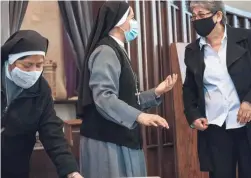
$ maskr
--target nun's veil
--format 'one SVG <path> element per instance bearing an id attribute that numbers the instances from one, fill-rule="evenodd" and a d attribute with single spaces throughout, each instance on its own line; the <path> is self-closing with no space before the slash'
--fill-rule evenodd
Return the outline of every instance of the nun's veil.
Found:
<path id="1" fill-rule="evenodd" d="M 14 34 L 10 36 L 3 46 L 1 46 L 1 66 L 3 66 L 4 62 L 7 60 L 9 55 L 23 52 L 32 51 L 42 51 L 46 53 L 48 48 L 48 43 L 49 45 L 48 39 L 44 37 L 37 32 L 32 30 L 21 30 L 14 33 Z"/>
<path id="2" fill-rule="evenodd" d="M 88 64 L 89 58 L 92 53 L 95 49 L 99 41 L 105 37 L 109 35 L 109 33 L 116 25 L 121 19 L 128 10 L 129 8 L 129 4 L 124 1 L 106 1 L 99 10 L 98 15 L 95 22 L 88 40 L 85 56 L 81 70 L 81 74 L 80 81 L 78 96 L 78 108 L 80 108 L 78 115 L 81 115 L 82 109 L 85 106 L 93 103 L 92 95 L 90 90 L 89 85 L 90 74 L 88 68 Z"/>

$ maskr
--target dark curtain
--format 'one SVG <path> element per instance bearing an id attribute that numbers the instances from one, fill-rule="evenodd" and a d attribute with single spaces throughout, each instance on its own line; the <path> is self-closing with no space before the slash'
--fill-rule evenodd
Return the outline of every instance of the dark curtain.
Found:
<path id="1" fill-rule="evenodd" d="M 81 65 L 83 61 L 88 38 L 89 34 L 90 34 L 93 22 L 92 1 L 58 1 L 64 27 L 63 39 L 64 45 L 64 63 L 66 74 L 66 85 L 67 93 L 68 97 L 77 96 L 76 89 L 77 89 L 79 72 L 81 68 Z"/>
<path id="2" fill-rule="evenodd" d="M 82 68 L 81 67 L 81 64 L 83 61 L 85 50 L 87 43 L 88 37 L 91 30 L 92 25 L 93 21 L 92 6 L 92 1 L 58 1 L 60 10 L 62 17 L 64 26 L 67 32 L 74 50 L 76 54 L 76 64 L 78 69 Z"/>
<path id="3" fill-rule="evenodd" d="M 66 80 L 66 84 L 67 98 L 69 98 L 77 95 L 76 89 L 77 83 L 77 73 L 78 71 L 76 65 L 75 59 L 77 58 L 69 37 L 64 27 L 62 31 L 63 49 L 63 57 Z"/>
<path id="4" fill-rule="evenodd" d="M 3 45 L 10 35 L 9 22 L 9 2 L 7 1 L 1 1 L 1 45 Z"/>
<path id="5" fill-rule="evenodd" d="M 21 1 L 1 1 L 1 44 L 3 44 L 9 37 L 11 35 L 20 29 L 28 4 L 28 1 L 24 1 L 20 0 Z"/>
<path id="6" fill-rule="evenodd" d="M 9 19 L 10 35 L 11 35 L 20 29 L 25 13 L 27 8 L 28 4 L 29 1 L 24 1 L 20 0 L 18 1 L 9 1 Z"/>

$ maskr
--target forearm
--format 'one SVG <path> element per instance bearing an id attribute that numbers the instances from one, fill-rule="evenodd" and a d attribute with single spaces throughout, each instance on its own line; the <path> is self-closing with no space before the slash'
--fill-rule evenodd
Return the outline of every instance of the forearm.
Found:
<path id="1" fill-rule="evenodd" d="M 184 112 L 189 125 L 192 129 L 193 125 L 193 123 L 196 119 L 203 118 L 205 117 L 200 113 L 201 112 L 197 109 L 193 108 L 189 109 L 185 109 L 185 112 Z"/>
<path id="2" fill-rule="evenodd" d="M 42 132 L 39 133 L 40 137 L 40 139 L 48 155 L 54 164 L 60 177 L 65 177 L 70 174 L 74 172 L 78 172 L 79 170 L 76 162 L 74 157 L 70 151 L 70 148 L 65 138 L 64 139 L 64 134 L 58 134 L 56 135 L 49 131 L 46 135 Z"/>
<path id="3" fill-rule="evenodd" d="M 187 68 L 186 71 L 186 77 L 183 86 L 183 94 L 184 112 L 189 125 L 191 126 L 195 120 L 199 118 L 204 117 L 201 112 L 199 107 L 198 100 L 198 92 L 196 83 L 194 77 L 193 73 Z"/>
<path id="4" fill-rule="evenodd" d="M 183 95 L 184 111 L 185 115 L 189 125 L 191 126 L 196 119 L 203 117 L 202 113 L 201 113 L 198 105 L 197 100 L 195 95 L 191 89 L 184 86 L 183 89 Z"/>
<path id="5" fill-rule="evenodd" d="M 49 106 L 50 109 L 45 110 L 45 114 L 42 118 L 39 127 L 39 137 L 48 155 L 54 164 L 60 177 L 65 177 L 69 174 L 75 172 L 79 172 L 78 167 L 74 157 L 72 154 L 68 143 L 64 136 L 63 129 L 63 123 L 61 119 L 57 117 L 55 112 L 50 103 Z"/>
<path id="6" fill-rule="evenodd" d="M 154 107 L 159 106 L 162 102 L 162 97 L 160 96 L 156 96 L 155 92 L 155 88 L 145 91 L 141 92 L 139 96 L 140 102 L 140 106 L 142 110 L 148 109 Z"/>
<path id="7" fill-rule="evenodd" d="M 100 53 L 96 57 L 94 61 L 94 59 L 89 61 L 89 69 L 91 72 L 90 78 L 89 85 L 92 91 L 93 97 L 96 107 L 98 111 L 104 118 L 117 124 L 131 129 L 135 127 L 137 123 L 136 120 L 138 116 L 141 112 L 118 98 L 119 94 L 119 86 L 120 82 L 121 66 L 116 54 L 112 48 L 108 47 L 103 47 Z"/>
<path id="8" fill-rule="evenodd" d="M 136 125 L 137 124 L 136 120 L 139 115 L 142 112 L 130 106 L 126 103 L 123 101 L 118 99 L 116 95 L 112 94 L 101 94 L 95 97 L 95 104 L 98 111 L 103 117 L 117 124 L 121 125 L 130 129 L 133 129 Z"/>

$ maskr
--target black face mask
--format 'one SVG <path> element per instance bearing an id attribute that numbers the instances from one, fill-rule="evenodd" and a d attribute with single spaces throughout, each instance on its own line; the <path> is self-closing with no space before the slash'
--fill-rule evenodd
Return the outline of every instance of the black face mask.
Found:
<path id="1" fill-rule="evenodd" d="M 216 25 L 217 22 L 215 23 L 214 24 L 213 17 L 215 14 L 213 14 L 213 15 L 207 18 L 197 20 L 193 21 L 193 24 L 194 28 L 199 35 L 203 37 L 205 37 L 209 35 L 212 31 Z"/>

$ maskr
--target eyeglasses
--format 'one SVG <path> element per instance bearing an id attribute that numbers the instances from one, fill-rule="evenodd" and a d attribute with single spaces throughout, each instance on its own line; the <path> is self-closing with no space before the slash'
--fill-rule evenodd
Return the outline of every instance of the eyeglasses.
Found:
<path id="1" fill-rule="evenodd" d="M 206 18 L 209 14 L 213 14 L 212 12 L 204 13 L 204 14 L 200 13 L 196 15 L 196 14 L 194 14 L 191 16 L 191 19 L 193 21 L 197 19 L 203 19 L 203 18 Z M 217 12 L 216 12 L 217 13 Z M 215 14 L 215 13 L 214 13 Z"/>

